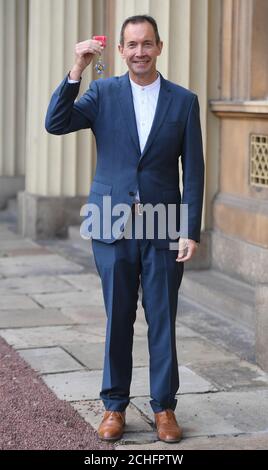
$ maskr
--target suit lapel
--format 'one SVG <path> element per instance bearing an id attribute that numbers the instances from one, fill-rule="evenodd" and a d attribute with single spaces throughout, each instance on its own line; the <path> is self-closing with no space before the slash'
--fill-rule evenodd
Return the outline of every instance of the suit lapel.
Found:
<path id="1" fill-rule="evenodd" d="M 128 71 L 126 74 L 120 77 L 119 86 L 120 86 L 119 97 L 120 104 L 128 130 L 140 157 L 141 160 L 149 149 L 153 142 L 164 119 L 172 98 L 171 90 L 166 80 L 165 80 L 160 73 L 161 82 L 157 105 L 155 114 L 151 129 L 144 149 L 141 155 L 140 150 L 139 139 L 138 135 L 133 99 L 130 81 Z"/>
<path id="2" fill-rule="evenodd" d="M 120 85 L 119 99 L 121 107 L 128 130 L 139 155 L 141 154 L 138 135 L 133 99 L 131 87 L 129 79 L 128 72 L 125 75 L 121 76 L 119 81 Z"/>
<path id="3" fill-rule="evenodd" d="M 142 159 L 149 149 L 153 142 L 165 117 L 166 114 L 171 101 L 172 97 L 171 91 L 167 81 L 163 78 L 160 73 L 161 82 L 158 99 L 156 110 L 154 118 L 151 129 L 144 149 L 141 155 L 140 160 Z"/>

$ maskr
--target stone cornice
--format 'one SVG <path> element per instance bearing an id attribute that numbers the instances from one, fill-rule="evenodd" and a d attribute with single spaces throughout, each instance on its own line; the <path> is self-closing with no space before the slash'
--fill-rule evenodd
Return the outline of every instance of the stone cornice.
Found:
<path id="1" fill-rule="evenodd" d="M 216 115 L 220 117 L 227 117 L 236 118 L 240 117 L 247 118 L 268 118 L 268 100 L 251 101 L 219 100 L 212 100 L 209 102 L 211 111 Z"/>

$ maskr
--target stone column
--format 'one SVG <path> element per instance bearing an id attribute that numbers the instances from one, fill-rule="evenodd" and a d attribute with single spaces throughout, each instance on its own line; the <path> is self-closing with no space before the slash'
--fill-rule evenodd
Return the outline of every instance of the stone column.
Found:
<path id="1" fill-rule="evenodd" d="M 211 101 L 211 109 L 219 118 L 221 134 L 219 180 L 220 190 L 213 203 L 214 220 L 213 265 L 228 274 L 243 278 L 248 283 L 267 282 L 267 259 L 268 200 L 267 148 L 268 144 L 267 121 L 268 117 L 267 86 L 268 63 L 267 56 L 267 41 L 268 35 L 266 26 L 268 11 L 267 2 L 260 0 L 225 0 L 221 3 L 223 8 L 222 21 L 222 48 L 221 99 Z"/>
<path id="2" fill-rule="evenodd" d="M 18 190 L 24 189 L 25 145 L 25 120 L 26 98 L 26 74 L 27 52 L 27 0 L 0 0 L 0 25 L 1 35 L 0 62 L 1 66 L 0 83 L 0 210 L 5 207 L 8 199 L 15 196 Z"/>
<path id="3" fill-rule="evenodd" d="M 261 367 L 267 372 L 268 372 L 268 315 L 268 284 L 259 284 L 256 288 L 256 343 L 255 347 L 256 359 L 256 363 Z"/>
<path id="4" fill-rule="evenodd" d="M 71 68 L 74 61 L 74 47 L 76 43 L 91 37 L 93 24 L 92 0 L 39 0 L 29 0 L 29 45 L 28 78 L 27 125 L 26 136 L 26 186 L 25 191 L 19 194 L 19 228 L 21 233 L 34 239 L 59 235 L 66 236 L 68 224 L 81 222 L 80 207 L 86 200 L 94 166 L 94 152 L 91 131 L 85 130 L 63 136 L 54 136 L 47 133 L 44 124 L 47 107 L 52 93 Z M 80 94 L 84 92 L 92 78 L 92 66 L 84 71 Z"/>

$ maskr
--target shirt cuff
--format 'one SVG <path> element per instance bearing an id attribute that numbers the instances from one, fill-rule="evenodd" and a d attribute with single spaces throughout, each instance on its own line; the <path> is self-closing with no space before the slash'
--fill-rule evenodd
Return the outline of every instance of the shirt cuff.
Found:
<path id="1" fill-rule="evenodd" d="M 68 78 L 68 83 L 72 84 L 73 83 L 78 83 L 81 81 L 79 80 L 72 80 Z"/>
<path id="2" fill-rule="evenodd" d="M 72 84 L 73 83 L 79 83 L 81 81 L 81 77 L 80 76 L 80 80 L 74 80 L 69 78 L 69 73 L 68 75 L 68 83 Z"/>

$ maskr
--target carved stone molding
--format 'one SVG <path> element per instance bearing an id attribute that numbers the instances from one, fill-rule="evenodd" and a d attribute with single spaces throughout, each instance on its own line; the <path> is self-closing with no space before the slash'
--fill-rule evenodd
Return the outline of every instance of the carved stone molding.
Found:
<path id="1" fill-rule="evenodd" d="M 255 118 L 268 119 L 268 100 L 258 101 L 251 101 L 211 100 L 210 103 L 210 108 L 212 112 L 219 117 L 244 118 Z"/>

